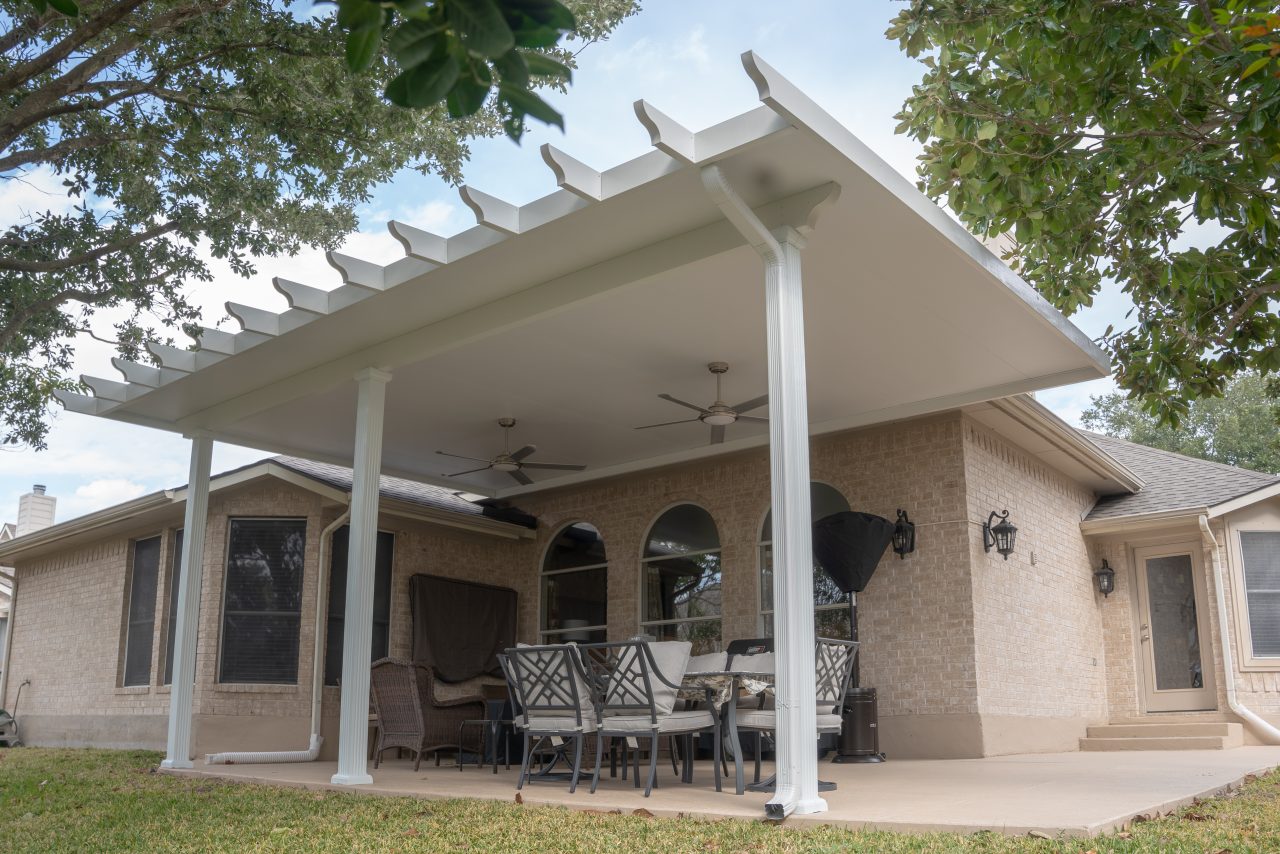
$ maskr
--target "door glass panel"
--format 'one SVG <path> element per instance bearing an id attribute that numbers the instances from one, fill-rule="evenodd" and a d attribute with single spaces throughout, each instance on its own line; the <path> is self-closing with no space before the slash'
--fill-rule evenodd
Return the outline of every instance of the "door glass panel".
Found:
<path id="1" fill-rule="evenodd" d="M 1150 632 L 1157 690 L 1197 689 L 1203 686 L 1193 568 L 1191 555 L 1172 555 L 1146 559 L 1146 569 L 1150 616 Z"/>

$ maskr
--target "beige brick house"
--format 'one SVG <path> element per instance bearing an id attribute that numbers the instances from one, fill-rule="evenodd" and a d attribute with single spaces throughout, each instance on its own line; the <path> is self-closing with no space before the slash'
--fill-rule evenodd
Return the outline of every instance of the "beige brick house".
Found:
<path id="1" fill-rule="evenodd" d="M 1280 567 L 1280 479 L 1073 431 L 1029 398 L 1019 397 L 814 439 L 812 474 L 831 501 L 888 517 L 905 508 L 917 526 L 916 550 L 901 558 L 889 551 L 860 601 L 863 682 L 879 690 L 883 749 L 892 757 L 961 757 L 1075 749 L 1091 726 L 1160 721 L 1239 724 L 1225 693 L 1233 679 L 1242 705 L 1280 722 L 1280 601 L 1266 585 Z M 383 477 L 379 528 L 393 538 L 387 643 L 374 654 L 410 655 L 409 577 L 423 572 L 509 587 L 519 593 L 519 638 L 529 642 L 565 635 L 564 611 L 606 614 L 599 628 L 611 639 L 663 632 L 645 621 L 642 544 L 665 510 L 690 503 L 707 511 L 718 535 L 718 613 L 703 616 L 715 643 L 760 635 L 768 626 L 762 587 L 769 491 L 767 454 L 756 450 L 591 483 L 527 493 L 516 506 L 537 520 L 532 530 L 440 487 Z M 184 489 L 152 495 L 5 543 L 0 558 L 16 566 L 18 583 L 8 686 L 27 681 L 18 714 L 28 743 L 163 748 L 168 708 L 175 538 L 183 523 Z M 322 637 L 331 616 L 316 600 L 327 595 L 334 522 L 347 507 L 350 471 L 279 456 L 211 480 L 195 694 L 196 752 L 302 748 L 307 744 L 315 654 L 332 655 Z M 278 522 L 302 531 L 293 640 L 277 682 L 233 670 L 236 623 L 228 622 L 227 573 L 238 526 Z M 567 601 L 546 572 L 551 545 L 568 527 L 585 523 L 603 540 L 596 602 Z M 1020 533 L 1009 559 L 984 550 L 982 525 L 991 510 L 1007 510 Z M 1224 673 L 1214 574 L 1222 575 L 1235 671 Z M 336 741 L 338 686 L 320 688 L 327 755 Z M 819 625 L 834 633 L 849 631 L 844 605 L 825 601 Z M 1099 595 L 1094 575 L 1104 558 L 1117 573 L 1114 593 Z M 1097 739 L 1083 746 L 1136 746 Z"/>

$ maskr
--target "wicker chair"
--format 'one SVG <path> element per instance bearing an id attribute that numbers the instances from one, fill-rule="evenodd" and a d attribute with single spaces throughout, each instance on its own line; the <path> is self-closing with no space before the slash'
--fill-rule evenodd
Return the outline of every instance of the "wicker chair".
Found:
<path id="1" fill-rule="evenodd" d="M 462 721 L 484 718 L 485 704 L 482 698 L 462 698 L 451 700 L 437 700 L 434 691 L 434 675 L 428 666 L 385 657 L 373 663 L 371 673 L 371 693 L 378 726 L 374 749 L 374 769 L 378 768 L 382 753 L 389 748 L 405 748 L 415 753 L 414 771 L 419 770 L 422 753 L 436 753 L 436 765 L 440 765 L 440 751 L 480 750 L 482 733 L 474 732 L 472 742 L 459 744 L 459 731 Z"/>

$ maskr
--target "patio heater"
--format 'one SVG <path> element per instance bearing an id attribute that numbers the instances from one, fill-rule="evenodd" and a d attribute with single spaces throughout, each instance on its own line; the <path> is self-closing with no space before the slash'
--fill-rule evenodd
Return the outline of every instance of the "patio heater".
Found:
<path id="1" fill-rule="evenodd" d="M 850 618 L 851 640 L 858 641 L 857 594 L 865 589 L 893 537 L 895 525 L 883 517 L 867 513 L 846 511 L 825 517 L 814 524 L 813 543 L 815 561 L 842 591 L 850 594 Z M 875 689 L 860 686 L 860 668 L 855 661 L 851 683 L 844 702 L 844 723 L 834 763 L 860 763 L 883 762 L 885 758 L 878 748 L 878 717 Z"/>

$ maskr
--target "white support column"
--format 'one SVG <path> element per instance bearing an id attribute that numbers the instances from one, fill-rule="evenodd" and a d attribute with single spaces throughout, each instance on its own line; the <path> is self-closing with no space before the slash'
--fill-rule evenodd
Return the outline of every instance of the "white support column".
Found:
<path id="1" fill-rule="evenodd" d="M 162 768 L 192 768 L 192 704 L 195 679 L 196 657 L 211 460 L 213 440 L 205 435 L 192 435 L 191 440 L 191 454 L 186 500 L 182 550 L 178 582 L 178 598 L 176 622 L 172 629 L 175 635 L 166 758 L 161 762 Z"/>
<path id="2" fill-rule="evenodd" d="M 773 232 L 778 244 L 777 259 L 766 257 L 766 311 L 769 367 L 771 494 L 773 528 L 777 742 L 777 786 L 766 810 L 773 814 L 826 812 L 827 804 L 818 794 L 813 576 L 806 365 L 800 253 L 804 239 L 791 228 Z"/>
<path id="3" fill-rule="evenodd" d="M 368 719 L 374 588 L 380 476 L 386 384 L 391 374 L 370 367 L 356 375 L 358 390 L 352 489 L 350 505 L 350 526 L 342 669 L 338 770 L 330 782 L 339 785 L 371 784 L 373 780 L 367 771 Z"/>
<path id="4" fill-rule="evenodd" d="M 813 574 L 806 364 L 800 252 L 806 243 L 800 230 L 809 231 L 818 212 L 838 196 L 838 187 L 816 199 L 811 208 L 792 212 L 802 224 L 770 230 L 734 191 L 717 165 L 702 169 L 703 184 L 719 208 L 765 262 L 772 521 L 773 527 L 775 673 L 776 685 L 776 789 L 765 809 L 769 818 L 780 819 L 793 812 L 803 814 L 827 811 L 827 803 L 818 795 Z"/>

